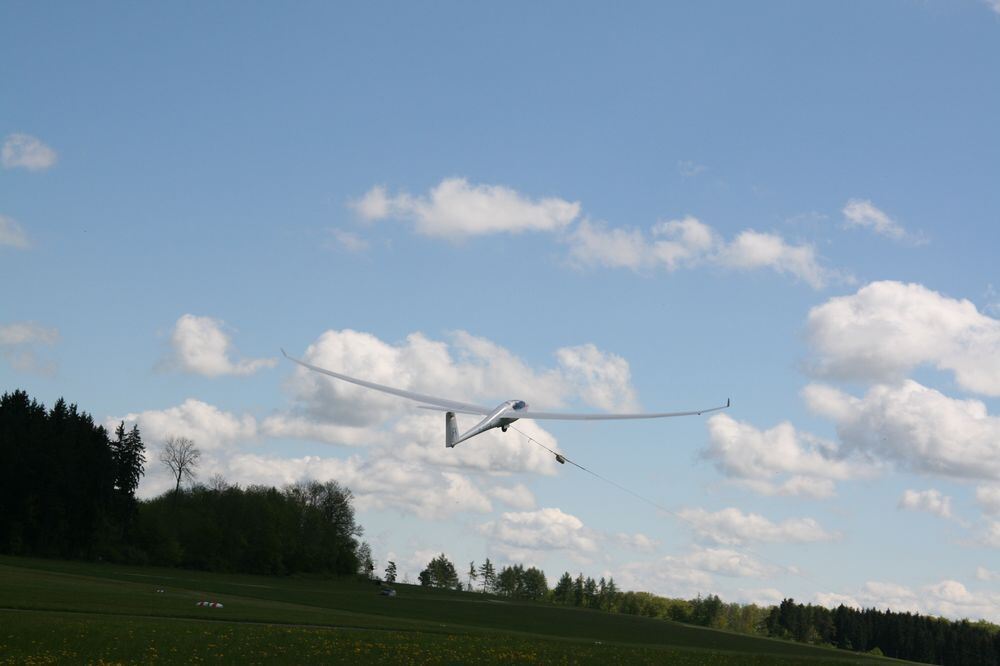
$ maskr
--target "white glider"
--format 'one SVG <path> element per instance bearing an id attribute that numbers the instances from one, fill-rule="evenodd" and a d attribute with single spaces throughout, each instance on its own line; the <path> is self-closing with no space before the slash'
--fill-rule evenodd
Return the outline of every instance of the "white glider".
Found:
<path id="1" fill-rule="evenodd" d="M 724 405 L 696 410 L 676 412 L 604 414 L 563 413 L 531 411 L 523 400 L 508 400 L 493 408 L 441 398 L 387 386 L 344 375 L 333 371 L 315 366 L 290 356 L 282 349 L 283 355 L 290 360 L 310 370 L 361 386 L 419 402 L 421 408 L 444 411 L 446 418 L 446 447 L 454 447 L 459 443 L 488 430 L 499 427 L 504 433 L 512 423 L 520 419 L 596 420 L 650 419 L 703 414 L 729 408 L 730 400 Z M 470 414 L 484 417 L 479 423 L 459 436 L 456 413 Z"/>

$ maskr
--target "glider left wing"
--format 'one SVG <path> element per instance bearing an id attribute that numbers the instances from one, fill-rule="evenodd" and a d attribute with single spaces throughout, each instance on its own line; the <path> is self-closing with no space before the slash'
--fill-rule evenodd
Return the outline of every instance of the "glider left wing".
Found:
<path id="1" fill-rule="evenodd" d="M 330 376 L 344 381 L 404 398 L 427 404 L 440 409 L 478 415 L 486 415 L 490 413 L 490 409 L 482 406 L 446 399 L 387 386 L 363 380 L 345 375 L 329 370 L 315 366 L 290 356 L 282 349 L 283 355 L 288 359 L 312 371 Z"/>

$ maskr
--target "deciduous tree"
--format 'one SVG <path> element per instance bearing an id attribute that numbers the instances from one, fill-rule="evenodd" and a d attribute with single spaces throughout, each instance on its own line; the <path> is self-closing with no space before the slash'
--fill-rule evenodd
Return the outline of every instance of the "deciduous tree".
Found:
<path id="1" fill-rule="evenodd" d="M 195 470 L 199 463 L 201 457 L 201 453 L 192 440 L 185 437 L 169 437 L 165 443 L 160 456 L 160 461 L 167 466 L 176 481 L 175 488 L 175 494 L 179 492 L 181 481 L 193 481 L 196 476 Z"/>

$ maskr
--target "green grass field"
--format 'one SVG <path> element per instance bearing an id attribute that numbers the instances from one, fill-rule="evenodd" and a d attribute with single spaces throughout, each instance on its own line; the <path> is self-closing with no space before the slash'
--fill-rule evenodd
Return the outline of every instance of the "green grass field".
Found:
<path id="1" fill-rule="evenodd" d="M 359 581 L 305 577 L 280 578 L 214 574 L 181 570 L 0 557 L 0 664 L 237 662 L 243 664 L 294 663 L 387 663 L 426 664 L 528 663 L 811 664 L 871 663 L 893 661 L 828 649 L 693 627 L 672 622 L 531 603 L 506 602 L 477 595 L 398 585 L 396 598 L 380 597 L 377 586 Z M 201 599 L 223 602 L 222 610 L 195 606 Z"/>

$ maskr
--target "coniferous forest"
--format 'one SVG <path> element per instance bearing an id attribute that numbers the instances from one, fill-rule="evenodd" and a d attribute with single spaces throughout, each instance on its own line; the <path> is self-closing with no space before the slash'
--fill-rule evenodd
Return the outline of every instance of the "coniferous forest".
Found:
<path id="1" fill-rule="evenodd" d="M 138 427 L 120 424 L 112 436 L 86 413 L 61 399 L 49 410 L 20 390 L 0 396 L 0 554 L 76 558 L 187 567 L 218 571 L 270 574 L 305 572 L 352 574 L 358 571 L 361 528 L 355 521 L 351 492 L 334 482 L 294 484 L 281 489 L 262 486 L 229 486 L 222 482 L 169 492 L 151 500 L 139 501 L 134 494 L 147 464 L 147 452 Z"/>
<path id="2" fill-rule="evenodd" d="M 179 487 L 147 501 L 134 496 L 149 460 L 139 427 L 119 424 L 112 435 L 85 412 L 61 399 L 49 410 L 20 390 L 0 396 L 0 554 L 70 558 L 185 567 L 215 571 L 272 574 L 308 572 L 373 575 L 370 547 L 358 541 L 363 529 L 356 523 L 350 491 L 333 481 L 292 484 L 281 489 L 255 485 L 243 488 L 215 478 L 208 486 Z M 564 574 L 551 590 L 541 570 L 516 564 L 496 570 L 489 560 L 460 573 L 442 552 L 420 575 L 422 585 L 482 591 L 502 596 L 662 619 L 937 664 L 1000 664 L 1000 627 L 986 622 L 955 621 L 910 613 L 797 604 L 790 598 L 771 608 L 723 602 L 715 594 L 690 600 L 670 599 L 645 592 L 619 591 L 614 582 Z M 385 573 L 395 580 L 395 563 Z"/>

